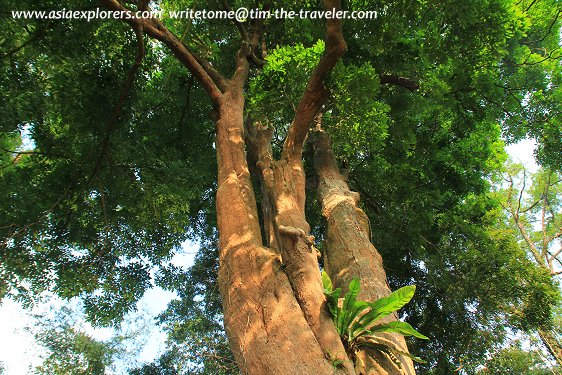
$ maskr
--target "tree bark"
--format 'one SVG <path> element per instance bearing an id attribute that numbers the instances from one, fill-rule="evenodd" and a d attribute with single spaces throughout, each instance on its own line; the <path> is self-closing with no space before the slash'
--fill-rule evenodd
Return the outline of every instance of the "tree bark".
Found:
<path id="1" fill-rule="evenodd" d="M 318 343 L 296 299 L 286 274 L 280 270 L 281 266 L 279 253 L 262 245 L 256 203 L 246 160 L 243 132 L 243 98 L 241 92 L 232 93 L 227 91 L 218 110 L 217 133 L 218 180 L 217 201 L 217 213 L 220 247 L 219 286 L 224 306 L 224 323 L 231 347 L 239 367 L 244 374 L 330 374 L 334 372 L 334 368 Z"/>
<path id="2" fill-rule="evenodd" d="M 357 299 L 371 301 L 387 296 L 391 293 L 383 266 L 382 258 L 370 240 L 370 231 L 368 217 L 358 206 L 359 194 L 350 190 L 337 165 L 328 134 L 319 128 L 314 133 L 314 167 L 318 176 L 318 196 L 322 206 L 322 213 L 327 222 L 326 247 L 324 253 L 324 267 L 334 283 L 334 288 L 340 287 L 345 290 L 353 278 L 360 277 L 361 285 L 361 291 Z M 397 366 L 391 359 L 381 353 L 370 350 L 362 350 L 357 354 L 356 365 L 356 374 L 415 374 L 412 361 L 404 356 L 400 356 L 401 368 Z M 384 339 L 401 351 L 408 352 L 404 337 L 398 334 L 385 334 Z M 395 314 L 386 318 L 386 322 L 398 319 Z"/>
<path id="3" fill-rule="evenodd" d="M 548 330 L 542 330 L 541 328 L 538 332 L 542 342 L 554 359 L 556 360 L 557 364 L 562 365 L 562 346 L 555 336 L 554 336 L 552 332 Z"/>
<path id="4" fill-rule="evenodd" d="M 257 161 L 255 170 L 259 170 L 264 202 L 263 208 L 264 226 L 270 244 L 278 253 L 296 298 L 308 324 L 326 357 L 334 363 L 338 362 L 338 373 L 354 374 L 353 365 L 347 355 L 327 308 L 319 271 L 317 252 L 314 246 L 314 238 L 309 234 L 310 227 L 305 218 L 305 175 L 301 158 L 291 161 L 284 158 L 280 160 L 273 160 L 271 150 L 271 130 L 259 124 L 254 124 L 248 127 L 249 153 L 251 159 Z"/>

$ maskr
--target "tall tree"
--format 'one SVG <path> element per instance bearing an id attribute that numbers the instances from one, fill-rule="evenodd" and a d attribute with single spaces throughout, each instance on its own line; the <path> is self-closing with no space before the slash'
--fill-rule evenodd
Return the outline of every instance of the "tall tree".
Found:
<path id="1" fill-rule="evenodd" d="M 53 288 L 63 297 L 82 296 L 92 321 L 109 325 L 130 309 L 150 284 L 151 270 L 166 267 L 172 253 L 187 236 L 209 238 L 218 234 L 218 285 L 222 299 L 224 325 L 236 363 L 243 373 L 415 373 L 406 355 L 399 360 L 369 349 L 350 351 L 339 336 L 325 305 L 316 246 L 323 252 L 320 262 L 337 287 L 346 288 L 353 277 L 361 278 L 361 300 L 371 300 L 387 295 L 391 288 L 418 283 L 419 296 L 405 314 L 433 339 L 418 348 L 432 354 L 427 368 L 436 373 L 450 373 L 459 366 L 460 353 L 486 349 L 480 343 L 483 329 L 500 329 L 501 305 L 540 300 L 547 311 L 553 302 L 551 286 L 540 271 L 516 272 L 528 268 L 507 238 L 492 242 L 487 213 L 494 210 L 481 196 L 489 188 L 486 178 L 501 162 L 500 130 L 515 139 L 528 134 L 540 140 L 542 159 L 555 165 L 561 125 L 556 120 L 559 71 L 559 3 L 552 1 L 494 1 L 425 3 L 345 1 L 345 10 L 380 10 L 376 20 L 300 20 L 250 19 L 246 21 L 125 18 L 125 22 L 101 20 L 81 24 L 67 20 L 3 20 L 1 27 L 10 38 L 3 39 L 1 92 L 6 108 L 2 123 L 1 153 L 2 257 L 2 289 L 21 297 L 43 288 Z M 104 8 L 125 14 L 154 7 L 168 11 L 201 6 L 194 1 L 100 1 Z M 5 9 L 92 9 L 91 1 L 4 2 Z M 221 10 L 244 5 L 262 10 L 291 7 L 286 1 L 228 3 L 209 0 L 204 8 Z M 506 120 L 531 109 L 548 125 L 547 133 Z M 397 350 L 408 352 L 403 336 L 390 333 L 386 338 Z M 324 10 L 340 10 L 340 1 L 325 0 Z M 202 330 L 216 331 L 216 319 L 211 319 Z M 303 9 L 318 10 L 313 2 L 304 2 Z M 542 87 L 543 95 L 523 101 Z M 218 178 L 209 173 L 209 165 L 218 168 Z"/>
<path id="2" fill-rule="evenodd" d="M 480 369 L 476 374 L 520 374 L 537 375 L 560 374 L 559 370 L 555 368 L 550 368 L 546 366 L 540 352 L 535 350 L 531 351 L 523 350 L 517 343 L 493 354 L 484 368 Z"/>
<path id="3" fill-rule="evenodd" d="M 504 175 L 503 207 L 509 216 L 509 220 L 520 243 L 527 251 L 531 259 L 535 262 L 537 266 L 545 270 L 552 277 L 555 284 L 560 285 L 558 278 L 562 273 L 562 243 L 560 239 L 562 235 L 562 180 L 559 173 L 551 169 L 540 169 L 535 173 L 528 173 L 523 166 L 510 164 Z M 550 328 L 550 317 L 545 317 L 545 324 L 538 332 L 545 346 L 558 363 L 562 365 L 562 344 L 560 340 L 560 334 Z"/>

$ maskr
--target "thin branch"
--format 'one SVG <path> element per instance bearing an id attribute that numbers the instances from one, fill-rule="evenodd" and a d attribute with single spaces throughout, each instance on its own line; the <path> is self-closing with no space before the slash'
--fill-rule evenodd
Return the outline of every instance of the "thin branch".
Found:
<path id="1" fill-rule="evenodd" d="M 523 169 L 523 176 L 522 187 L 520 190 L 518 199 L 518 203 L 516 211 L 517 217 L 519 217 L 521 208 L 521 204 L 523 195 L 526 187 L 526 183 L 527 179 L 526 175 L 526 171 L 527 170 Z"/>
<path id="2" fill-rule="evenodd" d="M 76 161 L 76 160 L 70 157 L 65 155 L 47 152 L 32 150 L 34 151 L 24 151 L 10 150 L 0 146 L 0 151 L 14 155 L 15 155 L 15 159 L 17 159 L 22 156 L 25 155 L 39 155 L 54 158 L 64 159 L 72 161 Z"/>
<path id="3" fill-rule="evenodd" d="M 210 63 L 203 63 L 204 59 L 199 56 L 199 61 L 187 47 L 157 19 L 145 19 L 135 18 L 131 11 L 123 6 L 116 0 L 101 0 L 101 3 L 106 7 L 111 10 L 124 12 L 129 14 L 129 17 L 122 18 L 130 24 L 140 26 L 146 34 L 162 42 L 169 48 L 172 53 L 196 78 L 201 84 L 209 96 L 214 105 L 219 105 L 222 100 L 222 92 L 219 86 L 223 86 L 224 77 L 213 73 L 210 74 L 208 70 L 211 66 Z M 216 78 L 220 82 L 215 82 Z M 215 75 L 214 79 L 211 74 Z"/>
<path id="4" fill-rule="evenodd" d="M 182 128 L 183 124 L 188 112 L 190 104 L 190 99 L 193 86 L 194 82 L 194 78 L 191 74 L 189 80 L 187 84 L 187 88 L 186 101 L 183 109 L 181 114 L 178 128 Z"/>
<path id="5" fill-rule="evenodd" d="M 341 19 L 328 19 L 326 23 L 325 51 L 308 82 L 302 97 L 299 103 L 295 117 L 290 127 L 284 144 L 282 157 L 291 160 L 300 160 L 302 155 L 302 148 L 312 122 L 320 111 L 322 107 L 329 97 L 329 91 L 324 85 L 324 81 L 331 72 L 341 57 L 345 52 L 347 47 L 342 32 L 342 24 Z M 328 10 L 335 9 L 336 11 L 341 10 L 341 0 L 324 0 L 324 7 Z"/>
<path id="6" fill-rule="evenodd" d="M 26 47 L 28 45 L 45 36 L 48 29 L 50 25 L 50 23 L 48 23 L 45 28 L 42 29 L 37 32 L 27 40 L 19 46 L 1 55 L 0 56 L 0 60 L 11 56 L 18 52 L 22 49 Z"/>
<path id="7" fill-rule="evenodd" d="M 537 0 L 533 0 L 529 6 L 527 7 L 525 11 L 528 12 L 533 5 L 537 2 Z"/>
<path id="8" fill-rule="evenodd" d="M 250 41 L 249 35 L 243 23 L 234 18 L 233 21 L 239 31 L 240 36 L 243 42 L 245 42 L 249 43 Z M 227 0 L 222 0 L 223 5 L 226 11 L 232 11 L 232 9 L 229 4 Z"/>
<path id="9" fill-rule="evenodd" d="M 540 199 L 536 201 L 531 205 L 527 208 L 519 211 L 521 212 L 519 213 L 525 213 L 531 210 L 535 207 L 540 203 L 541 203 L 541 201 Z"/>
<path id="10" fill-rule="evenodd" d="M 557 21 L 561 13 L 562 15 L 562 10 L 559 10 L 556 14 L 554 18 L 551 22 L 547 31 L 545 34 L 538 42 L 541 42 L 545 40 L 552 31 L 553 27 Z"/>
<path id="11" fill-rule="evenodd" d="M 117 103 L 112 114 L 107 123 L 104 138 L 101 145 L 101 150 L 99 155 L 93 172 L 89 179 L 90 180 L 98 173 L 101 168 L 101 164 L 108 151 L 111 134 L 112 134 L 118 121 L 125 102 L 133 86 L 135 79 L 140 68 L 145 55 L 144 36 L 142 27 L 135 24 L 133 26 L 136 35 L 138 52 L 134 62 L 129 72 Z"/>
<path id="12" fill-rule="evenodd" d="M 543 193 L 543 206 L 541 212 L 541 227 L 543 236 L 542 237 L 543 247 L 542 251 L 545 258 L 548 254 L 548 237 L 546 229 L 547 229 L 546 214 L 547 209 L 549 205 L 548 204 L 548 196 L 550 184 L 551 174 L 549 174 L 547 182 L 545 189 Z"/>
<path id="13" fill-rule="evenodd" d="M 549 237 L 548 241 L 549 243 L 556 239 L 560 238 L 562 235 L 562 227 L 561 230 L 557 232 L 553 235 L 550 237 Z"/>
<path id="14" fill-rule="evenodd" d="M 553 260 L 557 258 L 562 252 L 562 246 L 561 248 L 556 251 L 556 252 L 551 255 L 550 260 Z"/>
<path id="15" fill-rule="evenodd" d="M 500 203 L 503 208 L 510 213 L 515 223 L 518 228 L 520 233 L 525 241 L 535 260 L 539 265 L 544 265 L 544 261 L 540 253 L 533 242 L 523 224 L 520 219 L 519 212 L 521 204 L 521 200 L 524 189 L 524 186 L 521 190 L 518 195 L 518 206 L 516 210 L 513 206 L 512 199 L 512 193 L 514 189 L 514 183 L 512 175 L 508 175 L 508 184 L 509 182 L 507 201 L 507 207 Z M 525 176 L 522 183 L 525 184 Z"/>
<path id="16" fill-rule="evenodd" d="M 542 265 L 543 264 L 543 260 L 538 250 L 535 245 L 532 241 L 523 224 L 519 219 L 519 217 L 518 217 L 512 213 L 515 223 L 529 248 L 538 264 Z"/>

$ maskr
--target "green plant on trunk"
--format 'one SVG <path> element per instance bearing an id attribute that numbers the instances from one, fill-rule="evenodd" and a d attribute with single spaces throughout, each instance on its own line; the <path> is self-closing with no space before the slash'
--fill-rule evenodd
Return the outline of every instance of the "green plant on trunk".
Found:
<path id="1" fill-rule="evenodd" d="M 401 368 L 400 361 L 397 356 L 404 355 L 419 363 L 427 363 L 420 358 L 400 350 L 389 344 L 378 334 L 387 332 L 401 334 L 405 336 L 412 336 L 423 339 L 429 338 L 414 329 L 410 324 L 401 321 L 381 322 L 381 319 L 397 311 L 409 302 L 415 293 L 416 286 L 405 286 L 393 292 L 388 296 L 372 302 L 357 300 L 360 289 L 359 279 L 355 278 L 350 282 L 347 293 L 341 298 L 341 288 L 333 289 L 332 281 L 326 272 L 322 270 L 322 281 L 329 308 L 338 332 L 346 348 L 353 353 L 363 347 L 374 349 L 387 354 Z"/>

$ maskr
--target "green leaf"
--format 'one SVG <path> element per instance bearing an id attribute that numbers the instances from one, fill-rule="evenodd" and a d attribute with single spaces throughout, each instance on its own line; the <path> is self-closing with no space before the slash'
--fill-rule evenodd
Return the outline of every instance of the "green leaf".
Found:
<path id="1" fill-rule="evenodd" d="M 407 357 L 418 363 L 423 364 L 427 364 L 427 361 L 426 361 L 419 357 L 413 355 L 407 352 L 399 351 L 401 350 L 394 349 L 394 352 L 400 355 L 406 356 Z"/>
<path id="2" fill-rule="evenodd" d="M 412 285 L 403 287 L 395 291 L 388 296 L 377 300 L 370 304 L 371 311 L 363 316 L 360 321 L 367 326 L 371 325 L 379 319 L 392 313 L 398 310 L 408 303 L 414 295 L 416 287 Z"/>
<path id="3" fill-rule="evenodd" d="M 341 294 L 341 288 L 337 288 L 330 294 L 325 295 L 327 296 L 328 306 L 331 313 L 335 320 L 336 322 L 339 315 L 338 301 Z"/>
<path id="4" fill-rule="evenodd" d="M 351 340 L 353 336 L 353 332 L 355 331 L 357 322 L 355 320 L 358 315 L 369 307 L 369 303 L 365 301 L 356 301 L 353 307 L 347 317 L 345 326 L 347 327 L 347 333 L 350 340 Z"/>
<path id="5" fill-rule="evenodd" d="M 332 292 L 333 288 L 333 285 L 331 280 L 328 274 L 323 270 L 321 274 L 323 288 L 325 289 L 324 293 L 328 294 Z"/>
<path id="6" fill-rule="evenodd" d="M 382 351 L 388 354 L 388 350 L 396 354 L 405 356 L 420 364 L 425 364 L 428 362 L 421 358 L 413 355 L 407 352 L 399 350 L 394 347 L 378 342 L 364 341 L 357 345 L 360 347 L 365 347 L 377 350 Z"/>
<path id="7" fill-rule="evenodd" d="M 411 325 L 405 322 L 397 321 L 379 325 L 372 327 L 369 331 L 369 333 L 386 332 L 390 332 L 397 333 L 401 334 L 405 336 L 414 336 L 421 339 L 429 339 L 429 338 L 415 330 Z"/>
<path id="8" fill-rule="evenodd" d="M 338 331 L 341 335 L 347 333 L 350 321 L 349 319 L 351 315 L 356 302 L 356 298 L 360 290 L 360 284 L 358 278 L 354 278 L 349 285 L 348 292 L 345 294 L 340 316 L 338 318 L 337 325 Z"/>
<path id="9" fill-rule="evenodd" d="M 357 338 L 369 333 L 368 327 L 358 321 L 355 321 L 351 326 L 348 333 L 349 341 L 352 342 L 357 339 Z"/>

